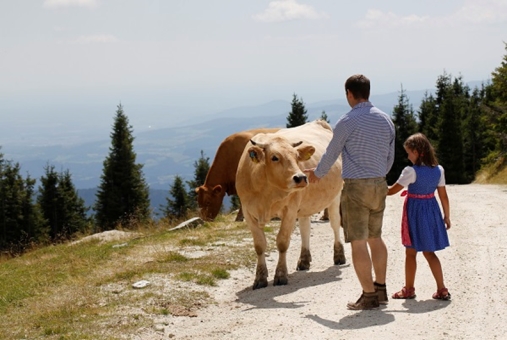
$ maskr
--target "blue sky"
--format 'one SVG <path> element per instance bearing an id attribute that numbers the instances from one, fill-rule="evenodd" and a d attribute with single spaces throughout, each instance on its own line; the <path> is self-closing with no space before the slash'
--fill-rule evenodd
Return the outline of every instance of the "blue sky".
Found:
<path id="1" fill-rule="evenodd" d="M 130 98 L 142 98 L 173 106 L 185 105 L 208 106 L 212 109 L 223 109 L 236 106 L 260 104 L 279 99 L 290 101 L 294 92 L 306 102 L 343 98 L 343 83 L 348 76 L 360 72 L 372 80 L 372 93 L 387 93 L 399 90 L 402 84 L 408 90 L 432 89 L 439 75 L 445 71 L 455 76 L 461 74 L 465 81 L 487 80 L 494 69 L 499 66 L 505 53 L 503 41 L 507 41 L 507 0 L 432 0 L 418 1 L 394 0 L 372 1 L 302 0 L 255 1 L 237 0 L 34 0 L 14 1 L 2 0 L 0 4 L 0 99 L 50 98 L 49 104 L 83 98 L 89 101 L 112 101 L 112 105 Z"/>

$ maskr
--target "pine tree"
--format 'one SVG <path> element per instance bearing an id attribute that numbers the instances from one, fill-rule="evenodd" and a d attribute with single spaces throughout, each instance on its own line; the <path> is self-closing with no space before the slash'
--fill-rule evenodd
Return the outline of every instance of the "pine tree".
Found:
<path id="1" fill-rule="evenodd" d="M 416 119 L 412 105 L 410 103 L 405 91 L 402 86 L 398 99 L 398 103 L 393 110 L 393 122 L 395 126 L 396 133 L 395 142 L 395 158 L 393 166 L 387 176 L 387 180 L 390 185 L 395 183 L 403 169 L 405 167 L 411 163 L 407 160 L 407 155 L 403 145 L 406 139 L 411 135 L 417 132 L 419 128 Z"/>
<path id="2" fill-rule="evenodd" d="M 46 239 L 47 231 L 44 220 L 37 205 L 33 204 L 33 196 L 35 180 L 28 176 L 24 179 L 20 174 L 20 164 L 3 160 L 3 156 L 0 152 L 0 249 L 7 250 L 17 253 L 22 252 L 27 245 L 44 241 Z"/>
<path id="3" fill-rule="evenodd" d="M 236 211 L 236 210 L 240 209 L 241 204 L 240 201 L 239 197 L 236 195 L 232 195 L 231 198 L 230 202 L 231 202 L 230 212 Z"/>
<path id="4" fill-rule="evenodd" d="M 470 98 L 469 105 L 466 117 L 463 120 L 463 139 L 464 161 L 465 165 L 464 172 L 466 181 L 469 182 L 474 181 L 476 173 L 480 170 L 483 158 L 487 156 L 487 127 L 483 118 L 483 112 L 482 108 L 485 96 L 485 90 L 483 86 L 482 90 L 475 87 Z"/>
<path id="5" fill-rule="evenodd" d="M 163 209 L 165 217 L 170 220 L 179 219 L 183 218 L 187 216 L 187 212 L 190 206 L 189 201 L 188 195 L 184 187 L 182 177 L 176 174 L 173 184 L 172 184 L 169 192 L 170 196 L 166 198 L 167 205 Z"/>
<path id="6" fill-rule="evenodd" d="M 188 194 L 189 204 L 190 209 L 196 209 L 198 204 L 197 203 L 197 194 L 195 189 L 199 187 L 205 183 L 206 177 L 210 167 L 209 161 L 209 157 L 205 157 L 203 150 L 201 150 L 201 155 L 199 159 L 193 163 L 195 168 L 194 175 L 194 179 L 190 181 L 186 181 L 189 188 Z"/>
<path id="7" fill-rule="evenodd" d="M 67 239 L 77 232 L 84 232 L 88 226 L 89 221 L 86 215 L 87 209 L 84 204 L 84 200 L 78 196 L 77 191 L 72 182 L 70 173 L 68 170 L 59 174 L 55 171 L 54 166 L 47 165 L 45 169 L 45 175 L 41 177 L 41 185 L 39 188 L 39 194 L 37 201 L 41 209 L 43 215 L 48 222 L 50 229 L 49 234 L 51 241 L 57 241 L 61 239 Z"/>
<path id="8" fill-rule="evenodd" d="M 127 117 L 124 113 L 121 103 L 117 108 L 111 139 L 111 145 L 109 153 L 104 162 L 103 172 L 97 194 L 97 200 L 95 206 L 97 224 L 100 230 L 107 230 L 114 229 L 120 223 L 125 226 L 132 226 L 133 222 L 149 220 L 150 214 L 149 190 L 142 171 L 142 164 L 136 164 L 136 154 L 133 149 L 134 138 L 132 128 L 129 124 Z"/>
<path id="9" fill-rule="evenodd" d="M 293 94 L 293 99 L 291 104 L 292 110 L 287 117 L 287 121 L 286 128 L 296 127 L 304 124 L 308 122 L 308 117 L 303 100 L 302 99 L 298 99 L 296 94 Z"/>
<path id="10" fill-rule="evenodd" d="M 495 149 L 489 157 L 491 162 L 495 162 L 499 167 L 507 163 L 507 54 L 505 54 L 501 63 L 501 66 L 497 67 L 493 73 L 491 83 L 487 89 L 486 112 L 488 121 L 494 135 L 493 137 L 495 141 Z M 507 43 L 505 43 L 505 49 L 507 52 Z"/>
<path id="11" fill-rule="evenodd" d="M 330 121 L 325 111 L 323 110 L 321 114 L 321 115 L 320 119 L 327 122 L 328 123 L 330 123 Z"/>
<path id="12" fill-rule="evenodd" d="M 418 114 L 419 120 L 419 132 L 423 133 L 430 141 L 433 145 L 437 142 L 438 138 L 437 126 L 438 118 L 438 106 L 434 97 L 426 92 L 424 97 L 419 108 Z"/>
<path id="13" fill-rule="evenodd" d="M 60 211 L 58 189 L 58 174 L 54 171 L 54 167 L 49 165 L 45 167 L 45 176 L 40 177 L 41 185 L 39 188 L 39 194 L 37 201 L 41 209 L 43 215 L 48 222 L 49 228 L 49 236 L 51 240 L 56 240 L 58 236 L 61 232 L 61 228 L 58 222 L 60 219 L 62 214 Z"/>
<path id="14" fill-rule="evenodd" d="M 456 78 L 453 83 L 452 76 L 445 74 L 437 79 L 437 87 L 438 121 L 437 128 L 438 132 L 437 153 L 440 164 L 445 168 L 446 176 L 446 182 L 450 184 L 461 184 L 467 182 L 463 173 L 464 165 L 463 140 L 463 124 L 462 122 L 465 115 L 468 104 L 467 96 L 469 91 L 468 87 L 463 84 L 461 77 Z"/>

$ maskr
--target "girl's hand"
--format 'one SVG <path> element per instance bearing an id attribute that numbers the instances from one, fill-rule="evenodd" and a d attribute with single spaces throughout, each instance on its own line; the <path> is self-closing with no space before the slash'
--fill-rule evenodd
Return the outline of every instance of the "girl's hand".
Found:
<path id="1" fill-rule="evenodd" d="M 451 224 L 450 219 L 449 217 L 444 217 L 444 222 L 446 226 L 446 228 L 447 230 L 451 228 Z"/>
<path id="2" fill-rule="evenodd" d="M 396 182 L 393 186 L 389 187 L 388 186 L 388 191 L 387 195 L 393 195 L 397 193 L 403 189 L 404 187 L 401 185 L 397 183 Z"/>

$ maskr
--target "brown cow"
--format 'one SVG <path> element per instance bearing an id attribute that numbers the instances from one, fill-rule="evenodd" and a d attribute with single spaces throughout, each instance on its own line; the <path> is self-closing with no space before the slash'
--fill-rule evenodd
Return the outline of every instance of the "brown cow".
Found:
<path id="1" fill-rule="evenodd" d="M 245 146 L 252 137 L 259 133 L 270 133 L 278 131 L 280 128 L 261 128 L 243 131 L 233 134 L 224 139 L 218 148 L 215 157 L 206 177 L 204 184 L 196 189 L 201 219 L 209 221 L 214 220 L 219 213 L 225 194 L 229 195 L 236 195 L 236 190 L 235 186 L 238 163 Z M 243 220 L 243 216 L 241 206 L 236 219 L 237 222 Z"/>
<path id="2" fill-rule="evenodd" d="M 281 218 L 281 225 L 276 240 L 279 256 L 274 278 L 274 285 L 285 285 L 288 281 L 286 258 L 292 232 L 298 219 L 301 236 L 301 253 L 296 270 L 309 270 L 311 260 L 310 245 L 310 217 L 328 207 L 330 224 L 334 232 L 334 264 L 345 264 L 344 248 L 340 240 L 340 217 L 339 210 L 341 189 L 343 185 L 341 174 L 341 158 L 336 162 L 327 175 L 318 182 L 309 185 L 302 169 L 315 167 L 319 161 L 333 135 L 331 128 L 325 121 L 319 120 L 298 127 L 282 129 L 275 133 L 256 135 L 245 148 L 239 163 L 236 180 L 236 189 L 241 201 L 245 219 L 251 231 L 258 260 L 253 289 L 266 287 L 268 274 L 265 258 L 267 245 L 263 227 L 274 217 Z"/>

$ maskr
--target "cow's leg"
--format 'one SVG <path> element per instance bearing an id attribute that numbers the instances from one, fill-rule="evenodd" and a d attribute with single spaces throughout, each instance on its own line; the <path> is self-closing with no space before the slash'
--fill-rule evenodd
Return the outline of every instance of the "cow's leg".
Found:
<path id="1" fill-rule="evenodd" d="M 276 241 L 279 254 L 279 257 L 275 273 L 274 281 L 273 285 L 286 285 L 288 282 L 288 275 L 286 259 L 287 251 L 289 247 L 290 243 L 290 238 L 294 228 L 296 220 L 296 216 L 292 217 L 285 215 L 282 219 L 281 226 Z"/>
<path id="2" fill-rule="evenodd" d="M 340 206 L 340 195 L 338 195 L 331 204 L 328 208 L 329 213 L 330 225 L 333 230 L 334 236 L 334 264 L 337 265 L 344 264 L 347 262 L 345 257 L 343 244 L 341 243 L 340 236 L 341 219 Z"/>
<path id="3" fill-rule="evenodd" d="M 266 264 L 265 256 L 265 252 L 267 247 L 267 243 L 265 235 L 263 230 L 263 226 L 256 223 L 250 223 L 247 219 L 253 238 L 254 244 L 254 248 L 256 252 L 257 256 L 257 262 L 256 275 L 253 286 L 254 291 L 256 289 L 267 287 L 268 283 L 267 279 L 268 275 L 268 270 Z"/>
<path id="4" fill-rule="evenodd" d="M 308 270 L 310 267 L 310 263 L 312 259 L 310 249 L 310 242 L 311 222 L 309 216 L 308 218 L 299 218 L 299 227 L 301 235 L 301 252 L 300 257 L 298 261 L 296 270 Z"/>

